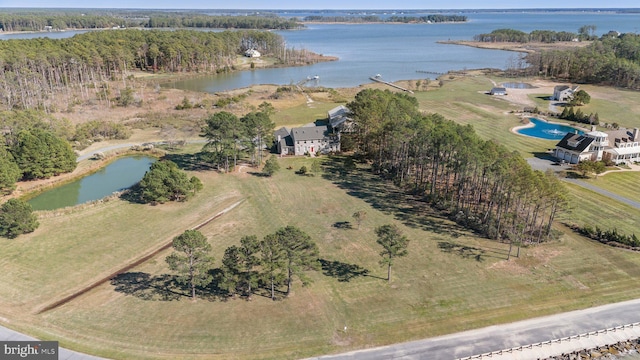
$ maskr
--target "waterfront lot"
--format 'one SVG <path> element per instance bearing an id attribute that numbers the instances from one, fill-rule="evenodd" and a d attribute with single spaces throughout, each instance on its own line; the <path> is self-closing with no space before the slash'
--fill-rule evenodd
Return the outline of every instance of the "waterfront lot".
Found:
<path id="1" fill-rule="evenodd" d="M 14 240 L 1 239 L 0 316 L 9 326 L 74 349 L 113 358 L 294 358 L 394 343 L 639 297 L 640 255 L 587 240 L 559 224 L 556 229 L 565 234 L 555 241 L 522 249 L 519 257 L 505 262 L 508 245 L 480 238 L 434 213 L 420 201 L 403 202 L 396 189 L 362 169 L 342 177 L 333 172 L 339 159 L 324 158 L 325 175 L 299 176 L 293 172 L 312 161 L 308 158 L 280 158 L 282 170 L 271 179 L 253 175 L 250 167 L 233 174 L 218 174 L 209 170 L 190 170 L 204 182 L 204 190 L 187 203 L 154 206 L 138 204 L 118 199 L 61 212 L 42 214 L 38 231 Z M 255 234 L 260 238 L 279 227 L 292 224 L 307 232 L 319 245 L 321 258 L 332 265 L 311 275 L 314 282 L 305 289 L 296 281 L 291 298 L 275 302 L 256 294 L 251 301 L 218 298 L 210 288 L 194 303 L 174 288 L 164 286 L 166 251 L 121 276 L 51 311 L 38 313 L 42 308 L 106 276 L 170 240 L 174 236 L 212 216 L 242 198 L 245 202 L 201 229 L 211 242 L 218 267 L 225 248 L 238 243 L 242 236 Z M 481 93 L 492 85 L 485 77 L 466 77 L 416 94 L 422 109 L 467 124 L 472 124 L 478 133 L 530 156 L 554 143 L 515 135 L 508 130 L 521 122 L 511 111 L 519 106 Z M 640 212 L 569 184 L 571 211 L 561 215 L 559 220 L 606 224 L 628 233 L 640 227 Z M 380 267 L 374 228 L 387 223 L 397 223 L 410 239 L 409 255 L 395 264 L 390 285 L 385 281 L 386 270 Z M 335 104 L 318 96 L 312 106 L 303 102 L 274 116 L 279 126 L 313 121 Z M 335 224 L 353 220 L 350 214 L 363 209 L 368 214 L 360 229 L 345 229 Z M 369 271 L 368 276 L 355 276 L 354 265 Z M 597 180 L 614 181 L 616 173 Z M 184 152 L 198 151 L 195 145 Z"/>

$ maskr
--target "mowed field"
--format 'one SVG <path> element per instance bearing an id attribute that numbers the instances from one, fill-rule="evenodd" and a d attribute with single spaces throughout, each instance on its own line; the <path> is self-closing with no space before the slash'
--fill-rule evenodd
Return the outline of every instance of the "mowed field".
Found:
<path id="1" fill-rule="evenodd" d="M 636 201 L 640 202 L 640 172 L 633 171 L 635 172 L 613 172 L 602 175 L 597 178 L 592 178 L 588 180 L 592 185 L 597 186 L 609 191 L 630 199 Z"/>
<path id="2" fill-rule="evenodd" d="M 64 216 L 44 218 L 37 232 L 14 240 L 0 240 L 3 251 L 0 316 L 7 318 L 14 327 L 72 348 L 115 358 L 296 358 L 410 340 L 637 297 L 640 291 L 636 284 L 640 271 L 640 254 L 616 250 L 573 235 L 567 230 L 559 241 L 521 250 L 520 258 L 506 262 L 507 245 L 479 238 L 435 215 L 419 201 L 404 204 L 392 187 L 360 170 L 344 177 L 332 174 L 334 160 L 325 158 L 327 174 L 301 177 L 293 172 L 303 164 L 310 165 L 310 159 L 280 159 L 283 169 L 272 178 L 258 177 L 245 172 L 222 175 L 211 172 L 195 172 L 205 183 L 204 191 L 187 203 L 150 206 L 116 200 L 76 210 Z M 161 245 L 175 235 L 242 199 L 246 201 L 201 229 L 210 240 L 218 265 L 225 248 L 238 242 L 243 235 L 265 235 L 284 225 L 295 225 L 311 235 L 320 247 L 320 257 L 332 266 L 311 275 L 315 282 L 305 289 L 295 282 L 292 297 L 276 302 L 256 294 L 252 301 L 218 298 L 209 289 L 195 302 L 162 284 L 169 272 L 164 262 L 168 251 L 56 309 L 37 314 L 42 307 L 130 262 L 138 254 Z M 396 222 L 411 240 L 409 255 L 394 266 L 390 285 L 384 278 L 387 273 L 378 264 L 380 250 L 375 242 L 374 226 Z M 352 220 L 351 213 L 364 209 L 368 214 L 360 229 L 342 229 L 335 224 Z M 370 271 L 366 277 L 347 270 L 356 266 Z"/>
<path id="3" fill-rule="evenodd" d="M 114 359 L 272 359 L 297 358 L 395 343 L 640 297 L 640 254 L 605 246 L 578 236 L 559 223 L 555 228 L 565 234 L 553 242 L 521 249 L 520 257 L 506 261 L 508 245 L 480 238 L 432 212 L 422 201 L 408 201 L 390 185 L 361 168 L 342 177 L 336 170 L 341 158 L 323 158 L 325 172 L 310 177 L 294 174 L 302 165 L 311 166 L 311 158 L 279 158 L 282 169 L 271 178 L 256 176 L 248 166 L 229 174 L 188 170 L 202 180 L 205 188 L 187 203 L 151 206 L 118 199 L 50 214 L 42 212 L 38 231 L 12 240 L 0 238 L 0 323 L 46 340 L 59 340 L 62 346 Z M 239 243 L 241 236 L 256 235 L 260 238 L 282 226 L 294 225 L 306 232 L 317 242 L 325 268 L 310 275 L 314 281 L 308 288 L 295 281 L 292 296 L 276 302 L 257 294 L 250 300 L 220 298 L 213 287 L 200 290 L 201 297 L 193 302 L 177 288 L 166 285 L 172 276 L 164 261 L 169 250 L 57 308 L 41 313 L 41 309 L 103 278 L 169 242 L 176 235 L 199 224 L 241 200 L 241 204 L 200 229 L 210 240 L 218 267 L 226 247 Z M 437 112 L 454 121 L 473 124 L 480 135 L 519 150 L 525 157 L 544 150 L 555 143 L 515 135 L 508 130 L 520 122 L 511 112 L 517 106 L 481 93 L 492 86 L 486 77 L 447 81 L 441 89 L 416 93 L 423 111 Z M 640 210 L 629 208 L 570 184 L 571 210 L 559 216 L 561 221 L 600 223 L 628 232 L 640 227 Z M 398 224 L 410 240 L 409 255 L 396 261 L 390 283 L 386 283 L 386 269 L 378 265 L 380 248 L 376 243 L 374 227 L 390 223 Z M 336 104 L 319 102 L 278 113 L 278 125 L 309 123 Z M 368 212 L 359 230 L 351 216 L 358 209 Z M 350 230 L 340 224 L 347 220 L 354 224 Z M 616 179 L 612 173 L 596 181 Z"/>

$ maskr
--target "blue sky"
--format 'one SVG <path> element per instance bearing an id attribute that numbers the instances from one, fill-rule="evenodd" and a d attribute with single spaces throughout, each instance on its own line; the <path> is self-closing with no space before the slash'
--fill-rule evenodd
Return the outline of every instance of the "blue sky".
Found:
<path id="1" fill-rule="evenodd" d="M 315 1 L 293 0 L 162 0 L 97 0 L 92 1 L 82 0 L 0 0 L 0 7 L 83 8 L 127 8 L 186 9 L 428 9 L 509 9 L 532 8 L 640 8 L 639 0 L 583 0 L 579 1 L 571 0 L 560 1 L 554 0 L 503 1 L 499 0 L 451 0 L 447 1 L 411 0 L 394 1 L 368 0 L 331 0 Z"/>

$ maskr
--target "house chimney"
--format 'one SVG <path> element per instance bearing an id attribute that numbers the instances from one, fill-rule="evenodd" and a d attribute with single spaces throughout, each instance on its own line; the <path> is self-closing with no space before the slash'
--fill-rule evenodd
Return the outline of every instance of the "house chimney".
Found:
<path id="1" fill-rule="evenodd" d="M 633 141 L 640 141 L 640 136 L 639 138 L 640 133 L 640 129 L 638 128 L 634 128 L 633 133 Z"/>
<path id="2" fill-rule="evenodd" d="M 596 125 L 591 125 L 591 130 L 592 132 L 596 131 L 597 127 Z"/>

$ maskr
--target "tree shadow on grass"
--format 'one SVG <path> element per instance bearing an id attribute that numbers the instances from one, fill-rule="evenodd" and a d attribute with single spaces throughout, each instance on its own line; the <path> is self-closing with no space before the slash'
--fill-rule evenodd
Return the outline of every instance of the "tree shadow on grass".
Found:
<path id="1" fill-rule="evenodd" d="M 323 259 L 319 259 L 321 266 L 322 271 L 325 276 L 336 278 L 340 282 L 349 282 L 351 279 L 362 276 L 368 276 L 369 270 L 358 265 L 354 264 L 350 264 L 338 261 L 334 261 Z"/>
<path id="2" fill-rule="evenodd" d="M 472 258 L 479 262 L 484 261 L 486 257 L 491 257 L 499 259 L 506 259 L 508 256 L 508 251 L 504 251 L 501 249 L 489 248 L 492 250 L 487 250 L 479 248 L 456 243 L 447 241 L 439 241 L 438 246 L 442 251 L 446 253 L 457 254 L 463 258 L 468 259 Z"/>
<path id="3" fill-rule="evenodd" d="M 265 178 L 271 177 L 272 176 L 268 174 L 263 172 L 259 172 L 249 171 L 247 173 L 253 176 Z"/>
<path id="4" fill-rule="evenodd" d="M 485 251 L 481 249 L 458 244 L 452 242 L 442 241 L 438 243 L 438 246 L 443 252 L 448 253 L 456 254 L 466 259 L 471 258 L 475 258 L 475 260 L 480 262 L 484 260 L 482 257 L 485 253 Z"/>
<path id="5" fill-rule="evenodd" d="M 344 229 L 346 230 L 350 229 L 354 229 L 353 228 L 352 224 L 348 221 L 339 221 L 341 222 L 337 222 L 332 225 L 335 228 L 340 229 Z"/>
<path id="6" fill-rule="evenodd" d="M 453 222 L 431 207 L 428 201 L 418 195 L 409 194 L 394 186 L 391 181 L 383 179 L 381 175 L 377 175 L 366 169 L 360 168 L 345 170 L 343 156 L 331 156 L 324 162 L 325 170 L 323 177 L 331 181 L 339 187 L 345 190 L 347 194 L 361 199 L 369 203 L 372 207 L 385 213 L 390 214 L 407 226 L 437 233 L 445 233 L 450 236 L 459 237 L 467 230 Z"/>
<path id="7" fill-rule="evenodd" d="M 115 291 L 128 295 L 134 296 L 142 300 L 163 301 L 171 301 L 178 300 L 184 297 L 188 297 L 186 289 L 177 283 L 173 275 L 165 274 L 157 276 L 153 276 L 147 273 L 141 272 L 127 272 L 119 274 L 112 278 L 110 283 L 114 286 Z"/>
<path id="8" fill-rule="evenodd" d="M 142 190 L 139 184 L 140 183 L 136 183 L 126 191 L 124 192 L 120 195 L 120 199 L 127 201 L 134 204 L 143 204 L 147 203 L 142 199 Z"/>
<path id="9" fill-rule="evenodd" d="M 175 163 L 180 168 L 184 170 L 192 171 L 196 171 L 211 170 L 216 169 L 208 162 L 207 157 L 208 157 L 207 153 L 201 152 L 191 154 L 166 154 L 163 159 L 169 160 Z"/>
<path id="10" fill-rule="evenodd" d="M 172 301 L 191 298 L 191 290 L 188 285 L 179 283 L 175 275 L 165 274 L 154 276 L 144 272 L 125 272 L 115 276 L 110 282 L 116 292 L 122 293 L 126 295 L 131 295 L 143 300 L 156 301 Z M 217 299 L 226 300 L 228 296 L 227 292 L 218 286 L 220 277 L 221 269 L 213 269 L 209 272 L 213 276 L 213 280 L 208 286 L 196 288 L 196 297 L 212 301 Z"/>

